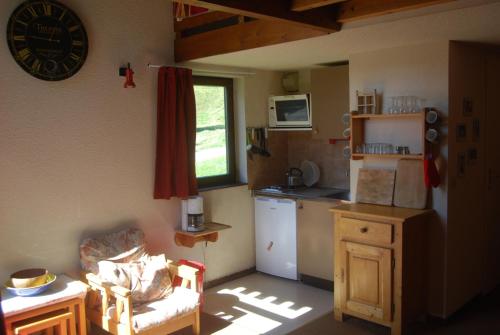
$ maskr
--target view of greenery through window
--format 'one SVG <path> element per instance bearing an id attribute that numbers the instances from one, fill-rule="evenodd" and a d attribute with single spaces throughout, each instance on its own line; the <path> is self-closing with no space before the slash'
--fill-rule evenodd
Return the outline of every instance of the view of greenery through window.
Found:
<path id="1" fill-rule="evenodd" d="M 194 88 L 196 103 L 196 159 L 196 177 L 204 177 L 228 174 L 226 135 L 225 88 L 220 86 L 209 86 L 195 85 Z"/>

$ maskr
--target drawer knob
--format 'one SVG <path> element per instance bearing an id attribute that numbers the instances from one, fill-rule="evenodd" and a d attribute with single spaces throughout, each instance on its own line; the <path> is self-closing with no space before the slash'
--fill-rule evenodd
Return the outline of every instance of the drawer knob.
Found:
<path id="1" fill-rule="evenodd" d="M 368 232 L 368 228 L 366 227 L 362 227 L 364 228 L 360 228 L 360 232 L 363 233 L 364 233 Z"/>

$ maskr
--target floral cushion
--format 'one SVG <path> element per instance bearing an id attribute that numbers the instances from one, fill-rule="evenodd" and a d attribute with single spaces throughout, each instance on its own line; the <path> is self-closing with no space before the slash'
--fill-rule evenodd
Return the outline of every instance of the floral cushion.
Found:
<path id="1" fill-rule="evenodd" d="M 139 259 L 146 254 L 145 250 L 144 233 L 140 230 L 136 228 L 130 228 L 117 232 L 103 235 L 96 238 L 88 238 L 83 240 L 80 246 L 80 260 L 82 269 L 97 274 L 98 270 L 98 262 L 105 260 L 121 263 L 125 263 Z"/>
<path id="2" fill-rule="evenodd" d="M 100 261 L 98 264 L 99 271 L 98 275 L 102 280 L 131 290 L 132 303 L 149 302 L 167 297 L 172 291 L 172 287 L 171 280 L 165 255 L 151 256 L 146 255 L 137 260 L 126 263 L 117 263 L 110 261 Z"/>

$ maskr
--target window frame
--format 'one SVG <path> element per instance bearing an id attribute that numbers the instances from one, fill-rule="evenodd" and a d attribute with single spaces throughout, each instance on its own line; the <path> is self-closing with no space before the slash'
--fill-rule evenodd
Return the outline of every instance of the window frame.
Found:
<path id="1" fill-rule="evenodd" d="M 198 188 L 202 189 L 230 185 L 236 183 L 236 165 L 235 142 L 234 108 L 233 101 L 233 79 L 230 78 L 199 76 L 193 76 L 193 82 L 194 86 L 221 86 L 225 88 L 225 102 L 226 132 L 227 165 L 228 170 L 228 174 L 203 177 L 197 177 Z M 195 159 L 195 167 L 196 165 L 196 157 Z"/>

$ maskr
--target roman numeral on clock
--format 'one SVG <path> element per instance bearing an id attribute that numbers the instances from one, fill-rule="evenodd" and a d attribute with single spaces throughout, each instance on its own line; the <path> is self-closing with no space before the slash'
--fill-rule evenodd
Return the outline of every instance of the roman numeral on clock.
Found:
<path id="1" fill-rule="evenodd" d="M 38 73 L 40 70 L 41 62 L 37 59 L 36 58 L 31 67 L 32 68 L 32 72 L 34 72 Z"/>
<path id="2" fill-rule="evenodd" d="M 52 9 L 51 5 L 47 3 L 43 3 L 42 5 L 43 7 L 44 15 L 51 16 L 52 14 Z"/>
<path id="3" fill-rule="evenodd" d="M 75 54 L 76 53 L 71 53 L 70 56 L 70 58 L 76 61 L 79 61 L 81 57 Z"/>
<path id="4" fill-rule="evenodd" d="M 59 21 L 63 21 L 62 20 L 65 15 L 67 11 L 68 10 L 64 10 L 60 16 L 59 19 Z"/>
<path id="5" fill-rule="evenodd" d="M 31 51 L 27 48 L 25 48 L 23 49 L 18 52 L 18 56 L 24 61 L 30 57 L 31 53 Z"/>
<path id="6" fill-rule="evenodd" d="M 33 18 L 39 17 L 38 16 L 38 15 L 36 11 L 33 7 L 29 6 L 31 7 L 27 7 L 28 12 L 29 11 Z"/>

